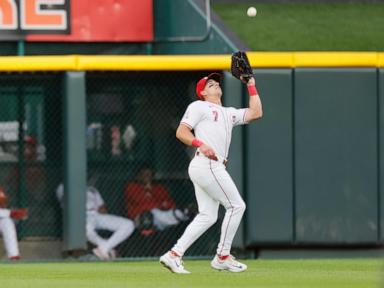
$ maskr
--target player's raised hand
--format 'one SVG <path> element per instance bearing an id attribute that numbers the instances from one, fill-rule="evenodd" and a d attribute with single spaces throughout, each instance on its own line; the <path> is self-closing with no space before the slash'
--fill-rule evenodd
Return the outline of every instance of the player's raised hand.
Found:
<path id="1" fill-rule="evenodd" d="M 211 147 L 206 144 L 203 143 L 199 148 L 200 151 L 207 157 L 213 160 L 217 161 L 217 156 L 216 156 L 214 151 Z"/>
<path id="2" fill-rule="evenodd" d="M 250 77 L 247 83 L 247 86 L 255 86 L 256 82 L 255 84 L 255 78 L 254 77 Z"/>

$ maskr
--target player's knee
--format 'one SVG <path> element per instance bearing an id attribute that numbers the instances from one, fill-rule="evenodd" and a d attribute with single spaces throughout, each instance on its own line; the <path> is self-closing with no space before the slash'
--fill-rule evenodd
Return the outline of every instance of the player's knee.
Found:
<path id="1" fill-rule="evenodd" d="M 212 226 L 217 222 L 217 218 L 212 218 L 214 219 L 207 219 L 209 220 L 205 223 L 207 223 L 207 227 L 211 227 Z"/>
<path id="2" fill-rule="evenodd" d="M 126 233 L 128 233 L 132 232 L 135 228 L 134 222 L 130 220 L 127 219 L 127 221 L 125 221 L 123 225 L 122 224 L 124 230 L 128 232 Z"/>
<path id="3" fill-rule="evenodd" d="M 211 213 L 213 214 L 198 214 L 198 215 L 202 221 L 201 220 L 202 225 L 203 223 L 208 227 L 212 226 L 213 225 L 217 222 L 218 216 L 219 215 L 215 214 Z"/>
<path id="4" fill-rule="evenodd" d="M 232 205 L 230 209 L 233 209 L 236 214 L 242 214 L 244 213 L 246 209 L 246 205 L 244 201 L 240 201 L 242 202 L 237 203 L 233 205 Z"/>
<path id="5" fill-rule="evenodd" d="M 87 239 L 93 238 L 92 237 L 95 233 L 94 228 L 90 226 L 87 225 L 86 228 L 86 235 Z"/>
<path id="6" fill-rule="evenodd" d="M 242 202 L 241 203 L 239 207 L 240 211 L 245 212 L 246 208 L 246 205 L 244 201 Z"/>
<path id="7" fill-rule="evenodd" d="M 86 238 L 87 240 L 92 242 L 92 239 L 94 238 L 93 235 L 95 234 L 89 231 L 86 231 Z"/>
<path id="8" fill-rule="evenodd" d="M 217 222 L 218 216 L 217 214 L 210 214 L 212 215 L 208 215 L 207 220 L 208 225 L 211 226 L 215 224 Z"/>

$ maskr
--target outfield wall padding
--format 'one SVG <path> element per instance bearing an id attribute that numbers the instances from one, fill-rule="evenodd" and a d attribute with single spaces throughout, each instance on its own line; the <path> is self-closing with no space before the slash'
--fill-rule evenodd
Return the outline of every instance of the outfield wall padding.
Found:
<path id="1" fill-rule="evenodd" d="M 379 72 L 378 83 L 379 83 L 378 88 L 379 99 L 378 100 L 378 106 L 379 120 L 378 118 L 379 125 L 378 129 L 379 139 L 378 143 L 379 147 L 378 152 L 380 156 L 378 160 L 379 161 L 378 165 L 379 169 L 379 191 L 378 195 L 377 200 L 379 218 L 379 227 L 380 229 L 379 240 L 382 244 L 384 241 L 384 183 L 381 182 L 384 180 L 384 129 L 384 70 L 380 68 Z"/>
<path id="2" fill-rule="evenodd" d="M 246 244 L 251 245 L 255 243 L 291 243 L 293 236 L 293 206 L 293 195 L 292 134 L 292 95 L 292 71 L 287 69 L 255 70 L 258 89 L 262 99 L 263 107 L 263 118 L 247 127 L 246 145 L 247 197 L 246 202 L 248 206 L 246 211 L 247 235 Z"/>
<path id="3" fill-rule="evenodd" d="M 377 197 L 378 190 L 377 181 L 378 174 L 377 165 L 378 154 L 377 139 L 377 69 L 369 69 L 296 69 L 295 74 L 295 118 L 294 131 L 295 155 L 296 231 L 296 241 L 314 243 L 371 243 L 376 241 L 378 232 Z"/>
<path id="4" fill-rule="evenodd" d="M 379 245 L 383 240 L 383 159 L 383 104 L 384 72 L 374 68 L 303 68 L 299 69 L 285 69 L 272 73 L 268 70 L 256 70 L 257 81 L 264 108 L 264 116 L 260 121 L 247 127 L 247 200 L 247 232 L 246 243 L 248 247 L 282 244 L 297 245 Z"/>

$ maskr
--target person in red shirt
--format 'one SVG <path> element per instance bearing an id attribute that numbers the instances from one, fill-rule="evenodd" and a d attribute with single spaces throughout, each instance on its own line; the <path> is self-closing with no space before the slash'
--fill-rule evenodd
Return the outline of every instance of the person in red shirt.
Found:
<path id="1" fill-rule="evenodd" d="M 137 229 L 142 230 L 148 230 L 153 229 L 161 231 L 170 226 L 176 225 L 183 221 L 190 219 L 186 214 L 177 208 L 175 203 L 166 189 L 162 184 L 153 182 L 154 173 L 150 167 L 144 165 L 138 172 L 136 176 L 135 182 L 128 183 L 125 190 L 125 198 L 128 217 L 135 220 Z"/>

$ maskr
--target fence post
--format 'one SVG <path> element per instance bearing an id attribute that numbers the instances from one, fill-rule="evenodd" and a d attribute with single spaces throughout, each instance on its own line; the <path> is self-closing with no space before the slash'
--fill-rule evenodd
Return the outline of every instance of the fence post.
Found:
<path id="1" fill-rule="evenodd" d="M 70 71 L 65 73 L 64 115 L 64 170 L 64 184 L 65 188 L 64 197 L 63 226 L 63 248 L 67 250 L 82 249 L 86 248 L 86 235 L 85 231 L 86 223 L 86 170 L 87 166 L 86 157 L 86 102 L 85 79 L 85 72 L 76 72 Z"/>

